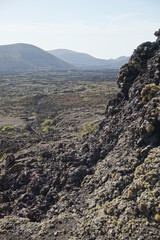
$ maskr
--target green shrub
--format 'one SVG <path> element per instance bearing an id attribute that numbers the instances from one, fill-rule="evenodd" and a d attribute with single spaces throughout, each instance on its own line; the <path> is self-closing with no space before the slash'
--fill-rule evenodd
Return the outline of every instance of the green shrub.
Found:
<path id="1" fill-rule="evenodd" d="M 51 125 L 53 121 L 50 119 L 46 119 L 46 121 L 45 119 L 41 125 L 43 126 L 47 126 Z"/>
<path id="2" fill-rule="evenodd" d="M 80 137 L 84 136 L 83 135 L 88 133 L 89 134 L 95 132 L 97 130 L 97 126 L 95 124 L 91 125 L 92 124 L 85 123 L 83 127 L 83 128 L 80 133 Z"/>
<path id="3" fill-rule="evenodd" d="M 142 89 L 141 93 L 142 101 L 144 102 L 148 102 L 154 97 L 157 92 L 160 92 L 160 86 L 154 85 L 156 84 L 152 83 L 150 84 L 144 85 L 146 86 Z"/>
<path id="4" fill-rule="evenodd" d="M 96 131 L 97 128 L 96 125 L 86 124 L 88 123 L 84 124 L 83 129 L 84 132 L 88 133 Z"/>
<path id="5" fill-rule="evenodd" d="M 47 133 L 53 130 L 53 127 L 49 126 L 45 126 L 42 130 L 43 133 Z"/>
<path id="6" fill-rule="evenodd" d="M 84 102 L 87 102 L 91 99 L 89 97 L 85 97 L 82 99 Z"/>
<path id="7" fill-rule="evenodd" d="M 5 153 L 1 156 L 0 161 L 2 161 L 6 158 L 7 154 L 8 153 Z"/>
<path id="8" fill-rule="evenodd" d="M 14 127 L 13 126 L 5 125 L 7 126 L 4 126 L 0 129 L 4 132 L 10 132 L 14 130 Z"/>
<path id="9" fill-rule="evenodd" d="M 157 214 L 155 214 L 155 221 L 159 223 L 160 223 L 160 216 L 157 212 Z"/>

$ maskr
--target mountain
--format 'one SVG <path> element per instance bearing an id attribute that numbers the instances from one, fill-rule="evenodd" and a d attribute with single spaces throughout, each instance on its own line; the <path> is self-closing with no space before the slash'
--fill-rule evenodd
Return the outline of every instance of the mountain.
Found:
<path id="1" fill-rule="evenodd" d="M 109 59 L 107 60 L 103 59 L 99 59 L 92 56 L 88 54 L 69 50 L 67 49 L 55 49 L 57 50 L 52 50 L 48 52 L 59 58 L 77 67 L 87 67 L 85 68 L 94 67 L 101 67 L 118 69 L 124 64 L 128 62 L 129 57 L 127 57 L 123 56 L 116 59 Z"/>
<path id="2" fill-rule="evenodd" d="M 37 70 L 50 69 L 59 70 L 68 69 L 72 67 L 71 65 L 54 56 L 43 50 L 35 46 L 29 44 L 17 43 L 18 44 L 6 45 L 1 45 L 0 48 L 0 72 L 15 72 L 30 71 Z"/>

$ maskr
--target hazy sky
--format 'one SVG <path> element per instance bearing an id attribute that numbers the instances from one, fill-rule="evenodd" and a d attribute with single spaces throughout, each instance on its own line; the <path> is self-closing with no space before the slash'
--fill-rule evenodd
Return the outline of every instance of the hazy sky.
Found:
<path id="1" fill-rule="evenodd" d="M 28 43 L 33 44 L 46 50 L 50 50 L 60 48 L 65 48 L 77 51 L 88 53 L 96 57 L 105 58 L 115 58 L 124 55 L 129 56 L 138 45 L 145 41 L 155 41 L 154 32 L 160 28 L 160 0 L 0 0 L 0 45 L 16 43 Z"/>

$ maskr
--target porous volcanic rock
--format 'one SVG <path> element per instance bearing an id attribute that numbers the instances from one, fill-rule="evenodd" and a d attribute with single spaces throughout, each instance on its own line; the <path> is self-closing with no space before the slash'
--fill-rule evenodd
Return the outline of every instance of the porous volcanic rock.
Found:
<path id="1" fill-rule="evenodd" d="M 133 53 L 128 63 L 120 69 L 117 81 L 119 87 L 121 91 L 116 97 L 109 102 L 106 111 L 106 118 L 101 125 L 101 129 L 99 135 L 104 141 L 102 145 L 107 150 L 107 154 L 105 158 L 97 163 L 94 169 L 94 175 L 86 177 L 83 182 L 83 186 L 87 189 L 92 183 L 94 191 L 88 195 L 87 201 L 88 203 L 88 208 L 84 209 L 82 219 L 75 232 L 76 239 L 160 239 L 160 179 L 159 175 L 160 153 L 160 84 L 160 48 L 159 35 L 160 29 L 154 34 L 159 37 L 155 43 L 147 42 L 140 45 Z M 111 150 L 107 147 L 106 142 L 110 144 L 109 139 L 115 139 L 111 146 Z"/>

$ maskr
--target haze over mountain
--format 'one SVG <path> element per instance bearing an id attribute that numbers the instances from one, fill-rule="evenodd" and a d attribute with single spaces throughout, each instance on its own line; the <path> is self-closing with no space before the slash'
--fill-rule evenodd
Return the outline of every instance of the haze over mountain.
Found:
<path id="1" fill-rule="evenodd" d="M 73 67 L 69 64 L 54 56 L 38 47 L 28 44 L 20 43 L 16 43 L 18 44 L 6 45 L 1 45 L 0 48 L 0 72 L 20 72 L 24 71 L 43 70 L 49 70 L 47 69 L 60 70 L 69 69 Z"/>
<path id="2" fill-rule="evenodd" d="M 96 58 L 88 54 L 84 53 L 77 52 L 65 49 L 60 49 L 49 51 L 48 52 L 40 48 L 30 44 L 18 43 L 17 44 L 5 45 L 0 45 L 0 72 L 9 72 L 7 73 L 16 72 L 29 72 L 43 70 L 64 70 L 77 68 L 94 69 L 99 69 L 103 68 L 108 69 L 118 69 L 124 64 L 128 62 L 129 57 L 120 57 L 116 59 L 108 59 L 110 60 L 100 59 Z"/>
<path id="3" fill-rule="evenodd" d="M 96 58 L 88 54 L 74 51 L 66 49 L 56 49 L 54 50 L 50 50 L 49 53 L 50 53 L 64 61 L 77 67 L 87 67 L 85 68 L 92 67 L 101 67 L 118 69 L 124 64 L 128 62 L 129 57 L 123 56 L 120 57 L 116 59 L 108 59 L 108 60 Z"/>

